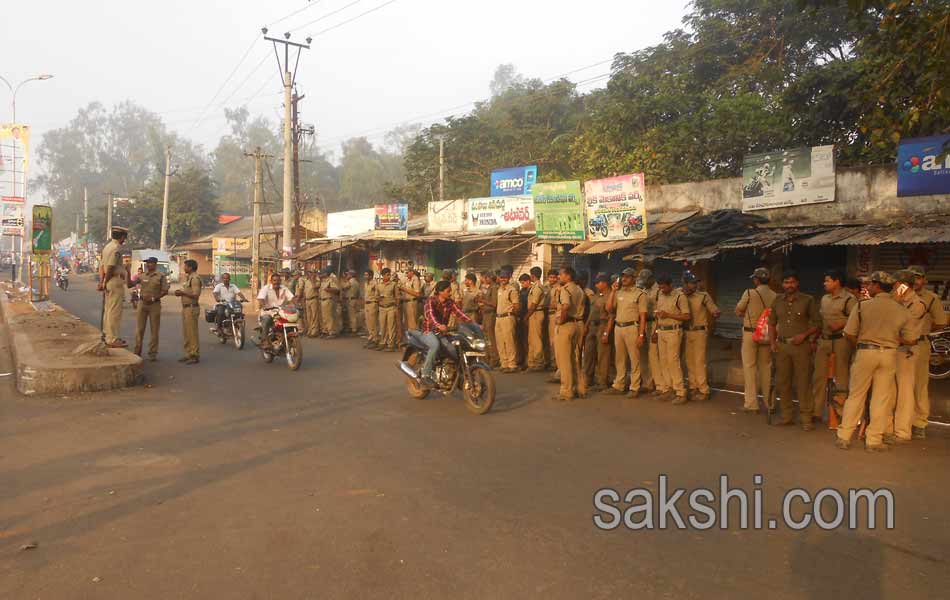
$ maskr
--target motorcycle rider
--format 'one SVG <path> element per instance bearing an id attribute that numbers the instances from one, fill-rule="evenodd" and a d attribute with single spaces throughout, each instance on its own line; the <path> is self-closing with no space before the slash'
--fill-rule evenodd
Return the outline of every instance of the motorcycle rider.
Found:
<path id="1" fill-rule="evenodd" d="M 426 299 L 422 341 L 426 344 L 428 350 L 421 370 L 421 374 L 423 383 L 430 386 L 434 384 L 432 377 L 434 365 L 440 346 L 440 340 L 437 334 L 444 334 L 448 332 L 450 319 L 453 315 L 457 319 L 464 322 L 472 322 L 472 319 L 465 314 L 452 298 L 453 293 L 452 284 L 449 280 L 441 280 L 436 284 L 434 294 Z"/>
<path id="2" fill-rule="evenodd" d="M 213 290 L 213 296 L 216 302 L 215 311 L 215 330 L 220 331 L 226 308 L 233 300 L 237 299 L 243 302 L 248 301 L 236 285 L 230 283 L 230 273 L 223 273 L 220 281 Z"/>
<path id="3" fill-rule="evenodd" d="M 257 297 L 261 332 L 261 337 L 258 343 L 258 347 L 266 347 L 270 331 L 273 326 L 274 317 L 271 310 L 280 308 L 287 304 L 293 303 L 294 297 L 290 290 L 281 286 L 281 276 L 277 273 L 272 273 L 269 284 L 262 287 Z"/>

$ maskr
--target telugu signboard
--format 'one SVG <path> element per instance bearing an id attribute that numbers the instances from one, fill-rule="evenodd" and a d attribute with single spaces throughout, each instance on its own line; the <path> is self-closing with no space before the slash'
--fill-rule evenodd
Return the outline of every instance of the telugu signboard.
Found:
<path id="1" fill-rule="evenodd" d="M 472 198 L 467 201 L 467 227 L 469 232 L 491 232 L 509 230 L 523 226 L 534 219 L 534 206 L 532 197 L 524 195 L 488 198 Z"/>
<path id="2" fill-rule="evenodd" d="M 897 193 L 899 197 L 906 196 L 929 195 L 950 193 L 950 134 L 944 135 L 902 140 L 898 148 L 898 168 Z"/>
<path id="3" fill-rule="evenodd" d="M 564 182 L 540 183 L 533 185 L 532 194 L 534 205 L 537 237 L 539 241 L 581 241 L 585 240 L 584 205 L 579 181 L 566 181 Z"/>
<path id="4" fill-rule="evenodd" d="M 219 237 L 212 237 L 212 245 L 215 255 L 224 256 L 229 256 L 238 251 L 249 251 L 251 248 L 251 238 Z"/>
<path id="5" fill-rule="evenodd" d="M 386 239 L 406 239 L 408 236 L 408 204 L 376 204 L 374 210 L 374 233 L 376 237 Z"/>
<path id="6" fill-rule="evenodd" d="M 592 241 L 605 241 L 646 239 L 647 235 L 647 223 L 645 205 L 644 175 L 641 173 L 596 180 L 586 181 L 584 186 L 588 239 Z"/>
<path id="7" fill-rule="evenodd" d="M 742 172 L 742 211 L 752 211 L 835 201 L 834 146 L 825 146 L 776 151 L 746 156 L 743 161 Z"/>
<path id="8" fill-rule="evenodd" d="M 353 210 L 330 213 L 327 216 L 327 237 L 333 239 L 346 237 L 368 233 L 374 231 L 375 215 L 375 208 Z"/>
<path id="9" fill-rule="evenodd" d="M 0 234 L 7 236 L 21 237 L 23 234 L 23 227 L 24 223 L 23 210 L 24 204 L 21 199 L 16 199 L 17 201 L 11 201 L 11 198 L 4 197 L 0 204 Z"/>
<path id="10" fill-rule="evenodd" d="M 532 188 L 537 179 L 537 173 L 538 169 L 536 165 L 515 167 L 495 170 L 491 172 L 491 185 L 490 196 L 495 197 L 499 196 L 530 195 L 532 192 Z"/>
<path id="11" fill-rule="evenodd" d="M 29 126 L 18 124 L 0 124 L 0 196 L 25 198 L 25 189 L 28 172 L 30 132 Z"/>
<path id="12" fill-rule="evenodd" d="M 460 199 L 458 200 L 452 200 L 432 202 L 428 203 L 428 216 L 427 229 L 431 232 L 459 232 L 464 230 L 465 218 L 464 220 L 465 201 Z"/>
<path id="13" fill-rule="evenodd" d="M 52 207 L 44 205 L 33 205 L 32 222 L 32 253 L 38 255 L 46 255 L 50 254 L 52 246 Z"/>

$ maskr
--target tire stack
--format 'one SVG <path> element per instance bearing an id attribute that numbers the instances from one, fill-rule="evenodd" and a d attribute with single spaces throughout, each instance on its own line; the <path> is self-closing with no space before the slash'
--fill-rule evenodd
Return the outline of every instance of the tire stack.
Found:
<path id="1" fill-rule="evenodd" d="M 757 224 L 768 222 L 767 218 L 758 215 L 746 214 L 734 209 L 723 209 L 714 211 L 690 222 L 688 226 L 669 233 L 657 241 L 650 241 L 639 248 L 646 263 L 669 254 L 683 252 L 688 253 L 705 247 L 714 245 L 724 240 L 752 232 Z"/>

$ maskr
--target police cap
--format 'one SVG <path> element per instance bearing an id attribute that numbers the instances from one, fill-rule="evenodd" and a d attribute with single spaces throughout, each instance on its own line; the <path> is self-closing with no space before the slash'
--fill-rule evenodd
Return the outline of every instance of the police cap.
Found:
<path id="1" fill-rule="evenodd" d="M 887 285 L 893 285 L 895 281 L 894 277 L 890 274 L 884 271 L 876 271 L 871 274 L 869 278 L 870 282 L 872 282 Z"/>

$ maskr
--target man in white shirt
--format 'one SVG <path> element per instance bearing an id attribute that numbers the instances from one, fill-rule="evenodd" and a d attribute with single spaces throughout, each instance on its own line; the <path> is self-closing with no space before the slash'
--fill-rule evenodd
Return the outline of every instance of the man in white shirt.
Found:
<path id="1" fill-rule="evenodd" d="M 266 285 L 261 288 L 257 297 L 261 330 L 261 339 L 258 346 L 265 346 L 273 323 L 273 315 L 271 310 L 279 308 L 286 304 L 293 303 L 294 297 L 292 293 L 287 289 L 281 286 L 281 277 L 278 273 L 271 274 L 270 284 Z"/>
<path id="2" fill-rule="evenodd" d="M 237 299 L 243 302 L 247 301 L 243 294 L 236 285 L 230 283 L 230 276 L 228 272 L 221 275 L 221 281 L 213 288 L 213 295 L 217 303 L 215 307 L 216 314 L 215 319 L 216 329 L 220 329 L 222 321 L 225 315 L 225 308 L 232 301 Z"/>

